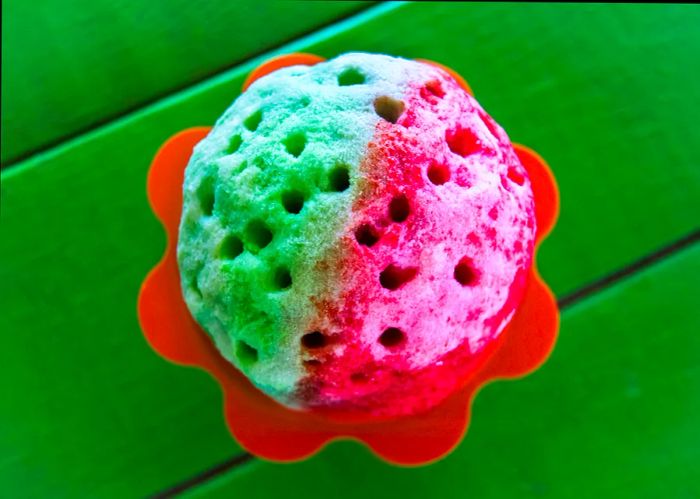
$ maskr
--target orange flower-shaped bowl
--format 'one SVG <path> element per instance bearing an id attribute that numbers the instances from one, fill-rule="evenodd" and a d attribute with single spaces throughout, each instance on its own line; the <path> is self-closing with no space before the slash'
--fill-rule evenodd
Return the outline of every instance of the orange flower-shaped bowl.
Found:
<path id="1" fill-rule="evenodd" d="M 461 389 L 439 405 L 427 412 L 388 420 L 333 417 L 324 412 L 292 410 L 281 405 L 254 387 L 245 376 L 221 356 L 207 335 L 192 318 L 182 296 L 176 253 L 179 221 L 182 208 L 182 188 L 185 168 L 196 144 L 206 136 L 211 127 L 200 127 L 181 131 L 166 141 L 155 156 L 148 175 L 147 190 L 151 207 L 167 231 L 167 247 L 163 258 L 151 271 L 143 282 L 138 301 L 138 317 L 146 339 L 160 355 L 175 363 L 203 368 L 217 380 L 223 389 L 225 418 L 231 433 L 244 448 L 262 458 L 278 461 L 294 461 L 310 456 L 331 440 L 342 438 L 356 439 L 363 442 L 384 459 L 397 464 L 412 465 L 427 463 L 443 456 L 459 443 L 468 426 L 471 402 L 479 389 L 492 379 L 522 377 L 542 364 L 552 349 L 557 335 L 559 319 L 556 301 L 537 271 L 535 258 L 530 270 L 523 299 L 507 327 L 480 355 L 477 367 Z M 558 215 L 558 191 L 552 174 L 540 156 L 524 146 L 515 145 L 515 151 L 529 175 L 534 195 L 537 227 L 535 251 L 552 228 Z M 308 54 L 291 54 L 271 59 L 254 70 L 243 85 L 244 91 L 252 81 L 279 68 L 296 64 L 312 65 L 324 59 Z M 467 92 L 472 93 L 463 78 L 443 66 L 432 63 L 448 71 Z"/>

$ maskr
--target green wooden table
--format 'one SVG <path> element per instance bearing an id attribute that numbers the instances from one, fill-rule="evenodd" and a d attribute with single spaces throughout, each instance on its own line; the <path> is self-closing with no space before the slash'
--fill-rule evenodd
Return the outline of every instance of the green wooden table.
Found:
<path id="1" fill-rule="evenodd" d="M 0 370 L 0 497 L 135 497 L 177 493 L 202 497 L 480 497 L 700 497 L 700 200 L 700 84 L 700 8 L 696 6 L 313 2 L 74 0 L 70 2 L 9 0 L 3 3 L 2 76 L 2 179 L 0 205 Z M 140 281 L 164 250 L 164 234 L 145 201 L 145 175 L 154 151 L 171 134 L 186 127 L 211 124 L 238 94 L 245 75 L 262 59 L 281 52 L 310 51 L 328 58 L 351 49 L 438 60 L 466 76 L 481 103 L 509 132 L 513 140 L 533 147 L 550 162 L 560 185 L 563 206 L 558 226 L 539 252 L 539 266 L 563 305 L 561 338 L 549 362 L 534 375 L 519 381 L 494 383 L 478 394 L 469 435 L 453 453 L 434 465 L 413 469 L 389 467 L 357 443 L 334 443 L 307 462 L 282 466 L 249 457 L 229 436 L 224 426 L 219 388 L 204 372 L 167 364 L 146 345 L 136 322 L 135 303 Z"/>

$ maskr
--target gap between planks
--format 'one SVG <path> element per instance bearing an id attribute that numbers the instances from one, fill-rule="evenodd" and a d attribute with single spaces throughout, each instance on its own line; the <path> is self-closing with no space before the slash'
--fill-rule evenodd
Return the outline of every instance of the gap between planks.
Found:
<path id="1" fill-rule="evenodd" d="M 253 455 L 248 452 L 235 456 L 192 477 L 152 496 L 153 499 L 158 499 L 174 497 L 178 495 L 205 483 L 211 479 L 223 474 L 254 459 Z"/>
<path id="2" fill-rule="evenodd" d="M 563 311 L 591 296 L 619 283 L 634 274 L 649 268 L 672 255 L 692 246 L 700 241 L 700 228 L 681 238 L 614 272 L 577 290 L 558 299 L 559 308 Z M 246 452 L 229 459 L 177 484 L 151 496 L 154 499 L 159 499 L 175 497 L 226 473 L 253 461 L 257 459 L 251 454 Z"/>

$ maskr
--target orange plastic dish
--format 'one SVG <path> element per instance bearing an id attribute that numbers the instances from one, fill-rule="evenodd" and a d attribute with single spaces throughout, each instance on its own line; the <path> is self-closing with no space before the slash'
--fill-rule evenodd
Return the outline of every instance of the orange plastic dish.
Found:
<path id="1" fill-rule="evenodd" d="M 208 336 L 192 318 L 183 299 L 176 257 L 178 229 L 182 206 L 182 188 L 185 168 L 196 144 L 205 137 L 211 127 L 199 127 L 182 131 L 167 140 L 155 156 L 148 175 L 147 190 L 152 209 L 166 229 L 167 245 L 163 258 L 148 274 L 142 285 L 138 301 L 138 317 L 147 341 L 163 357 L 175 363 L 203 368 L 217 380 L 223 389 L 225 418 L 232 436 L 249 452 L 265 459 L 279 461 L 293 461 L 307 458 L 333 439 L 355 439 L 364 443 L 378 455 L 389 462 L 405 465 L 423 464 L 442 457 L 458 444 L 468 427 L 471 403 L 478 390 L 490 380 L 522 376 L 533 371 L 545 361 L 553 347 L 557 336 L 559 316 L 555 298 L 539 275 L 534 257 L 523 299 L 507 327 L 480 355 L 476 368 L 462 389 L 428 412 L 399 418 L 379 420 L 348 418 L 319 411 L 297 411 L 284 407 L 254 387 L 247 378 L 221 356 Z M 559 196 L 553 175 L 541 157 L 527 147 L 515 144 L 515 149 L 530 178 L 534 195 L 537 229 L 535 250 L 551 230 L 558 215 Z M 257 78 L 282 67 L 298 64 L 313 65 L 323 59 L 307 54 L 293 54 L 272 59 L 254 70 L 244 84 L 244 89 Z M 465 81 L 459 77 L 465 89 L 470 89 Z"/>

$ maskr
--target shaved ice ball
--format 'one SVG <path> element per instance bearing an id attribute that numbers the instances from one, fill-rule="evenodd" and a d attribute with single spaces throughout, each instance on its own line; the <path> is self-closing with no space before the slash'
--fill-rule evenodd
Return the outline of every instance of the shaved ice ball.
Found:
<path id="1" fill-rule="evenodd" d="M 376 54 L 350 53 L 316 65 L 284 67 L 255 81 L 225 112 L 205 139 L 197 145 L 185 172 L 183 208 L 177 250 L 184 299 L 194 318 L 213 339 L 221 354 L 263 391 L 286 406 L 301 409 L 327 409 L 385 416 L 412 414 L 434 407 L 462 386 L 486 348 L 505 328 L 520 302 L 531 263 L 536 228 L 531 184 L 506 134 L 448 73 L 430 64 Z"/>

